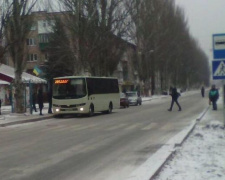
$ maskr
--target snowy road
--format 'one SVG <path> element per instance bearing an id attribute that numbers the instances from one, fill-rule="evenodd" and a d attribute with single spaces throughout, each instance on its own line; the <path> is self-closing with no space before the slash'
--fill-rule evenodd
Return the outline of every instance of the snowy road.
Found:
<path id="1" fill-rule="evenodd" d="M 131 108 L 115 110 L 111 115 L 97 115 L 91 118 L 83 117 L 69 117 L 62 119 L 54 119 L 21 125 L 3 128 L 0 129 L 1 142 L 0 155 L 0 169 L 1 179 L 5 180 L 12 179 L 49 179 L 55 179 L 104 180 L 123 180 L 138 167 L 172 137 L 190 124 L 203 110 L 207 105 L 207 99 L 201 98 L 199 93 L 180 96 L 180 101 L 183 111 L 178 112 L 176 105 L 171 113 L 167 111 L 170 104 L 170 98 L 165 98 L 144 102 L 142 106 L 131 106 Z"/>

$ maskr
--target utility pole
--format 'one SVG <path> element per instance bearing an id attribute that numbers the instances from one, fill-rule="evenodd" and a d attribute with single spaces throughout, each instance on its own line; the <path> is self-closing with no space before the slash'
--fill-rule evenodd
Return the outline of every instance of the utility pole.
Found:
<path id="1" fill-rule="evenodd" d="M 154 95 L 155 91 L 155 61 L 154 57 L 155 59 L 154 55 L 154 53 L 155 55 L 154 50 L 151 50 L 149 51 L 150 55 L 150 69 L 151 83 L 151 95 Z"/>

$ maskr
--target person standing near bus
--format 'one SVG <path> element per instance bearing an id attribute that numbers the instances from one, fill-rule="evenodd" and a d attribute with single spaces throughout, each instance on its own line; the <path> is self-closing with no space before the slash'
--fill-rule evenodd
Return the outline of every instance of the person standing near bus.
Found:
<path id="1" fill-rule="evenodd" d="M 41 86 L 38 91 L 38 96 L 37 94 L 39 108 L 40 112 L 40 115 L 44 115 L 42 113 L 43 106 L 44 108 L 43 101 L 43 94 Z"/>
<path id="2" fill-rule="evenodd" d="M 1 114 L 1 107 L 2 101 L 0 97 L 0 99 L 0 116 Z"/>
<path id="3" fill-rule="evenodd" d="M 32 95 L 32 107 L 35 112 L 37 112 L 36 105 L 36 92 L 34 91 Z"/>

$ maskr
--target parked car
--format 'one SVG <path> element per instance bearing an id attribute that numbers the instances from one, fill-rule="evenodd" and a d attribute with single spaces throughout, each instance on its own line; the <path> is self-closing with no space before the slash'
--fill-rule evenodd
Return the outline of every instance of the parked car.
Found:
<path id="1" fill-rule="evenodd" d="M 140 105 L 142 104 L 142 99 L 140 95 L 137 93 L 139 92 L 133 91 L 129 92 L 126 92 L 127 97 L 128 95 L 129 104 L 132 105 L 137 105 L 135 106 Z"/>
<path id="2" fill-rule="evenodd" d="M 125 108 L 128 107 L 129 107 L 129 101 L 127 95 L 125 93 L 121 93 L 120 96 L 120 106 Z"/>

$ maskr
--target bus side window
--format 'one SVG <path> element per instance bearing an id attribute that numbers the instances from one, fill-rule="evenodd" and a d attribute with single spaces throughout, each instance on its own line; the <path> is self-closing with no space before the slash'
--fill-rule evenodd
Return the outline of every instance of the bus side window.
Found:
<path id="1" fill-rule="evenodd" d="M 87 79 L 87 84 L 88 94 L 89 96 L 93 94 L 93 84 L 91 79 Z"/>

